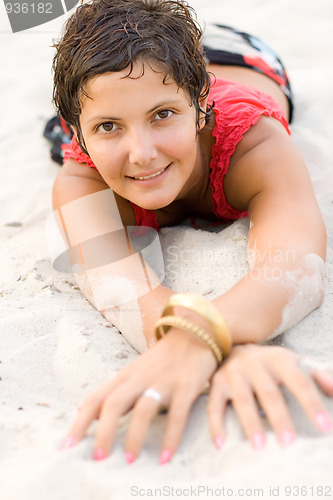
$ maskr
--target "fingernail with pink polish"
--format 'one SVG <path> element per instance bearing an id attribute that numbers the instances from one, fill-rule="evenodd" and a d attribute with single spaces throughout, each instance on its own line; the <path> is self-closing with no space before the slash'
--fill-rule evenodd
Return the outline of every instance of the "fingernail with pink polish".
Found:
<path id="1" fill-rule="evenodd" d="M 159 460 L 160 465 L 163 465 L 167 463 L 171 460 L 172 456 L 172 451 L 169 449 L 164 449 L 161 454 L 160 457 L 160 462 Z"/>
<path id="2" fill-rule="evenodd" d="M 319 411 L 315 416 L 315 420 L 320 429 L 324 432 L 329 433 L 333 431 L 333 423 L 329 414 L 324 411 Z"/>
<path id="3" fill-rule="evenodd" d="M 253 434 L 251 438 L 251 441 L 253 448 L 259 451 L 264 449 L 266 444 L 266 440 L 264 434 L 260 432 L 256 432 L 258 433 Z"/>
<path id="4" fill-rule="evenodd" d="M 62 444 L 61 448 L 62 450 L 66 450 L 72 448 L 76 443 L 76 441 L 74 437 L 72 436 L 67 436 L 63 443 Z"/>
<path id="5" fill-rule="evenodd" d="M 127 463 L 130 464 L 134 462 L 136 458 L 134 454 L 131 452 L 126 452 L 125 454 L 125 458 Z"/>
<path id="6" fill-rule="evenodd" d="M 291 430 L 287 429 L 283 429 L 285 430 L 282 430 L 279 436 L 279 439 L 281 443 L 283 446 L 287 446 L 291 444 L 295 441 L 296 437 L 295 433 Z"/>
<path id="7" fill-rule="evenodd" d="M 214 440 L 215 445 L 218 450 L 221 450 L 224 444 L 225 440 L 222 436 L 216 436 Z"/>
<path id="8" fill-rule="evenodd" d="M 95 461 L 99 461 L 103 460 L 107 458 L 107 454 L 106 454 L 105 450 L 104 450 L 100 448 L 96 448 L 94 452 L 94 457 L 93 457 Z"/>

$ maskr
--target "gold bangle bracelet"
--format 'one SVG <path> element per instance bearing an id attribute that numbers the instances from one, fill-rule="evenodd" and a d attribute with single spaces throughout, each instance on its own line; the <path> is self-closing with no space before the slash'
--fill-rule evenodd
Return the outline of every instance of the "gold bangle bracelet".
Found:
<path id="1" fill-rule="evenodd" d="M 174 327 L 179 328 L 193 335 L 208 347 L 209 347 L 217 361 L 219 367 L 223 360 L 223 356 L 221 350 L 208 332 L 191 322 L 179 316 L 162 316 L 155 324 L 155 335 L 158 340 L 167 333 L 170 327 Z"/>
<path id="2" fill-rule="evenodd" d="M 211 302 L 197 294 L 187 293 L 178 293 L 171 296 L 167 301 L 162 312 L 162 317 L 172 315 L 174 306 L 181 306 L 195 312 L 208 322 L 212 329 L 217 344 L 225 357 L 229 354 L 232 346 L 232 338 L 228 327 L 223 317 L 215 306 Z"/>

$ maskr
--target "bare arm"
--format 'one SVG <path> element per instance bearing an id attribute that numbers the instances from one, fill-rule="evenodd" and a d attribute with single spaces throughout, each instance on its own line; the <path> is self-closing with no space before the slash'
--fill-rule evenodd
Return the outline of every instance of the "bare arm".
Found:
<path id="1" fill-rule="evenodd" d="M 64 237 L 67 241 L 68 246 L 77 241 L 82 242 L 102 235 L 106 235 L 103 240 L 99 239 L 98 244 L 102 253 L 112 254 L 113 247 L 117 245 L 117 236 L 106 237 L 115 228 L 135 225 L 135 215 L 130 203 L 126 200 L 116 197 L 117 206 L 110 208 L 113 196 L 109 187 L 97 171 L 85 165 L 79 164 L 74 160 L 68 160 L 60 171 L 53 188 L 53 208 L 60 214 L 59 221 L 62 227 Z M 138 301 L 132 300 L 127 303 L 106 308 L 98 307 L 96 296 L 103 294 L 103 290 L 98 290 L 99 285 L 100 271 L 91 269 L 88 271 L 83 267 L 82 272 L 74 274 L 83 294 L 94 306 L 98 308 L 107 320 L 117 327 L 128 341 L 140 352 L 144 351 L 148 345 L 154 342 L 153 327 L 161 312 L 163 305 L 172 292 L 162 285 L 156 286 L 147 293 L 140 296 Z M 103 266 L 102 271 L 105 285 L 109 279 L 111 284 L 113 267 Z M 99 196 L 92 202 L 89 196 L 103 192 L 103 196 Z M 132 283 L 136 280 L 132 279 Z"/>
<path id="2" fill-rule="evenodd" d="M 322 272 L 326 248 L 326 230 L 314 194 L 309 176 L 303 160 L 295 145 L 282 126 L 275 119 L 263 117 L 244 137 L 234 154 L 234 160 L 225 179 L 224 187 L 227 199 L 236 208 L 249 210 L 251 224 L 248 243 L 250 268 L 249 274 L 222 296 L 218 297 L 214 301 L 228 322 L 235 342 L 261 342 L 278 330 L 284 316 L 285 329 L 296 323 L 312 310 L 320 305 L 323 297 Z M 289 314 L 288 326 L 285 319 Z M 295 310 L 287 310 L 288 305 Z"/>

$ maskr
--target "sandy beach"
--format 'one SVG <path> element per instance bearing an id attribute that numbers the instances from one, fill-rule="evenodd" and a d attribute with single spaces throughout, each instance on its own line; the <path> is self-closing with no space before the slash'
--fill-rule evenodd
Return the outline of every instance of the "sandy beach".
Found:
<path id="1" fill-rule="evenodd" d="M 333 498 L 333 435 L 324 435 L 316 431 L 293 398 L 286 393 L 298 438 L 287 450 L 281 447 L 267 424 L 267 450 L 260 452 L 254 451 L 246 440 L 232 408 L 227 411 L 228 440 L 222 451 L 218 452 L 211 441 L 206 414 L 207 396 L 202 395 L 195 404 L 179 450 L 169 465 L 160 467 L 158 460 L 166 416 L 160 414 L 154 422 L 141 455 L 133 465 L 126 465 L 123 446 L 128 422 L 127 416 L 122 420 L 111 457 L 100 463 L 93 462 L 94 427 L 78 446 L 65 452 L 60 447 L 80 403 L 85 396 L 139 355 L 82 295 L 71 275 L 54 270 L 49 257 L 44 228 L 46 218 L 51 212 L 51 189 L 60 167 L 50 159 L 48 142 L 41 136 L 45 123 L 53 115 L 51 62 L 53 56 L 52 39 L 58 38 L 65 16 L 37 28 L 12 34 L 4 8 L 0 5 L 0 93 L 1 105 L 0 128 L 0 156 L 2 165 L 0 193 L 0 500 L 101 500 L 141 498 L 217 498 L 222 497 Z M 291 132 L 306 161 L 328 232 L 328 241 L 325 286 L 326 295 L 323 305 L 273 341 L 333 367 L 333 177 L 332 173 L 333 99 L 332 87 L 333 5 L 331 0 L 251 0 L 192 0 L 191 4 L 197 11 L 200 22 L 221 22 L 260 36 L 276 49 L 287 67 L 295 96 L 295 111 Z M 161 231 L 161 242 L 167 261 L 168 247 L 177 248 L 172 277 L 167 275 L 166 283 L 176 291 L 186 290 L 200 293 L 212 298 L 232 286 L 247 269 L 246 248 L 249 220 L 244 219 L 215 234 L 187 227 L 169 228 Z M 181 249 L 199 247 L 202 262 L 181 259 Z M 325 400 L 333 417 L 333 400 Z"/>

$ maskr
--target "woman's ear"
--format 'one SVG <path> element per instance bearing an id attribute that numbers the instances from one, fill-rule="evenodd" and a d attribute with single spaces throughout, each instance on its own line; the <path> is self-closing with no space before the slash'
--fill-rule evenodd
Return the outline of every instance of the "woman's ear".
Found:
<path id="1" fill-rule="evenodd" d="M 199 118 L 198 120 L 199 130 L 202 130 L 206 124 L 206 117 L 208 101 L 208 97 L 203 97 L 205 98 L 199 98 Z"/>

